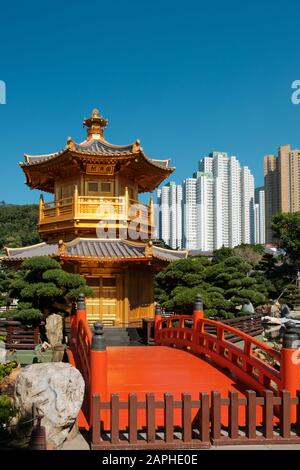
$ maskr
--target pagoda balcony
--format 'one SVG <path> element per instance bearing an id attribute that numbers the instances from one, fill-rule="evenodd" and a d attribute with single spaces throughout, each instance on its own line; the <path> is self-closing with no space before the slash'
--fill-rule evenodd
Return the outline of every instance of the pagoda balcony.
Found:
<path id="1" fill-rule="evenodd" d="M 48 202 L 44 202 L 43 197 L 40 198 L 39 213 L 39 231 L 42 237 L 46 239 L 54 233 L 58 234 L 64 232 L 64 235 L 71 231 L 71 236 L 78 235 L 96 233 L 100 226 L 106 229 L 115 229 L 117 230 L 138 227 L 137 231 L 143 234 L 143 238 L 152 238 L 154 234 L 154 210 L 153 197 L 150 201 L 150 205 L 128 198 L 128 193 L 124 196 L 115 197 L 89 196 L 80 196 L 75 192 L 74 196 Z M 116 238 L 120 235 L 118 231 Z"/>

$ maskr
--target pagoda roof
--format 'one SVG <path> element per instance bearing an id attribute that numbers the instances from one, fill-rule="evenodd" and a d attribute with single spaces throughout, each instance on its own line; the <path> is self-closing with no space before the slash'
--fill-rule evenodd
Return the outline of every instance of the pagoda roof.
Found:
<path id="1" fill-rule="evenodd" d="M 34 155 L 26 154 L 24 156 L 26 161 L 19 164 L 22 166 L 26 166 L 35 165 L 47 161 L 51 160 L 63 154 L 68 150 L 71 150 L 72 153 L 92 155 L 111 156 L 126 156 L 130 155 L 136 151 L 135 149 L 136 143 L 131 144 L 124 146 L 113 145 L 106 141 L 102 141 L 98 140 L 85 141 L 79 144 L 74 142 L 72 146 L 70 145 L 56 152 L 49 154 Z"/>
<path id="2" fill-rule="evenodd" d="M 31 188 L 35 188 L 49 192 L 53 192 L 55 175 L 60 174 L 63 170 L 67 171 L 76 164 L 78 165 L 90 163 L 113 164 L 124 165 L 131 168 L 132 175 L 147 175 L 147 179 L 138 177 L 139 191 L 152 191 L 166 178 L 176 169 L 169 166 L 170 159 L 159 160 L 149 158 L 144 152 L 139 140 L 127 145 L 114 145 L 105 140 L 103 133 L 108 121 L 98 115 L 98 111 L 94 110 L 91 118 L 84 120 L 84 124 L 88 127 L 88 134 L 86 140 L 80 143 L 76 143 L 69 137 L 65 147 L 53 153 L 32 155 L 28 154 L 23 155 L 26 161 L 19 163 L 27 177 L 27 183 Z"/>
<path id="3" fill-rule="evenodd" d="M 140 261 L 152 259 L 156 259 L 168 262 L 186 258 L 189 252 L 185 251 L 176 251 L 155 246 L 150 243 L 135 242 L 119 239 L 103 239 L 77 238 L 72 241 L 64 243 L 63 242 L 48 244 L 44 242 L 31 246 L 19 248 L 5 248 L 7 255 L 0 258 L 3 262 L 19 262 L 35 256 L 47 256 L 60 259 L 81 260 L 114 261 L 118 262 L 131 260 Z"/>

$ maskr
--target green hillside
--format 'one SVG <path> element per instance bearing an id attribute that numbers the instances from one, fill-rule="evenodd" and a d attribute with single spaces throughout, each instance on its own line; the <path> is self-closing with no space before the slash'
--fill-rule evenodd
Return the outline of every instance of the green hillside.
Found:
<path id="1" fill-rule="evenodd" d="M 0 205 L 0 251 L 3 251 L 3 246 L 18 247 L 34 244 L 39 242 L 40 238 L 37 231 L 38 215 L 38 205 L 13 205 L 2 202 Z"/>

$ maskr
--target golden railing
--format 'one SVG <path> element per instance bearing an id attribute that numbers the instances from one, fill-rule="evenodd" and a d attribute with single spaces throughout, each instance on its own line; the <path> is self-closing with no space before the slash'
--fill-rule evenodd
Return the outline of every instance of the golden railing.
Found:
<path id="1" fill-rule="evenodd" d="M 148 227 L 154 225 L 153 214 L 153 199 L 149 205 L 145 204 L 133 199 L 129 199 L 127 191 L 125 196 L 113 197 L 81 196 L 75 191 L 74 196 L 48 202 L 44 202 L 43 197 L 40 198 L 39 215 L 39 219 L 40 225 L 63 221 L 74 220 L 92 220 L 96 221 L 103 220 L 120 222 L 125 223 L 134 221 Z"/>
<path id="2" fill-rule="evenodd" d="M 126 219 L 126 210 L 125 197 L 103 197 L 79 196 L 78 199 L 76 214 L 76 217 L 80 218 L 93 218 L 107 220 L 116 219 L 114 220 Z"/>

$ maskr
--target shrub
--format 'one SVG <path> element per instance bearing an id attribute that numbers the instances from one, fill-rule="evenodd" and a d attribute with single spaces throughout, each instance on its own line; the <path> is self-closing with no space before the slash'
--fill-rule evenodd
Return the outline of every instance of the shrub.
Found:
<path id="1" fill-rule="evenodd" d="M 18 365 L 16 361 L 10 361 L 12 362 L 3 363 L 5 364 L 0 364 L 0 381 L 3 380 L 4 377 L 10 374 L 13 369 L 17 367 L 17 365 Z"/>
<path id="2" fill-rule="evenodd" d="M 9 422 L 16 414 L 16 410 L 8 396 L 3 394 L 4 395 L 0 395 L 0 431 L 4 432 L 6 426 Z"/>

